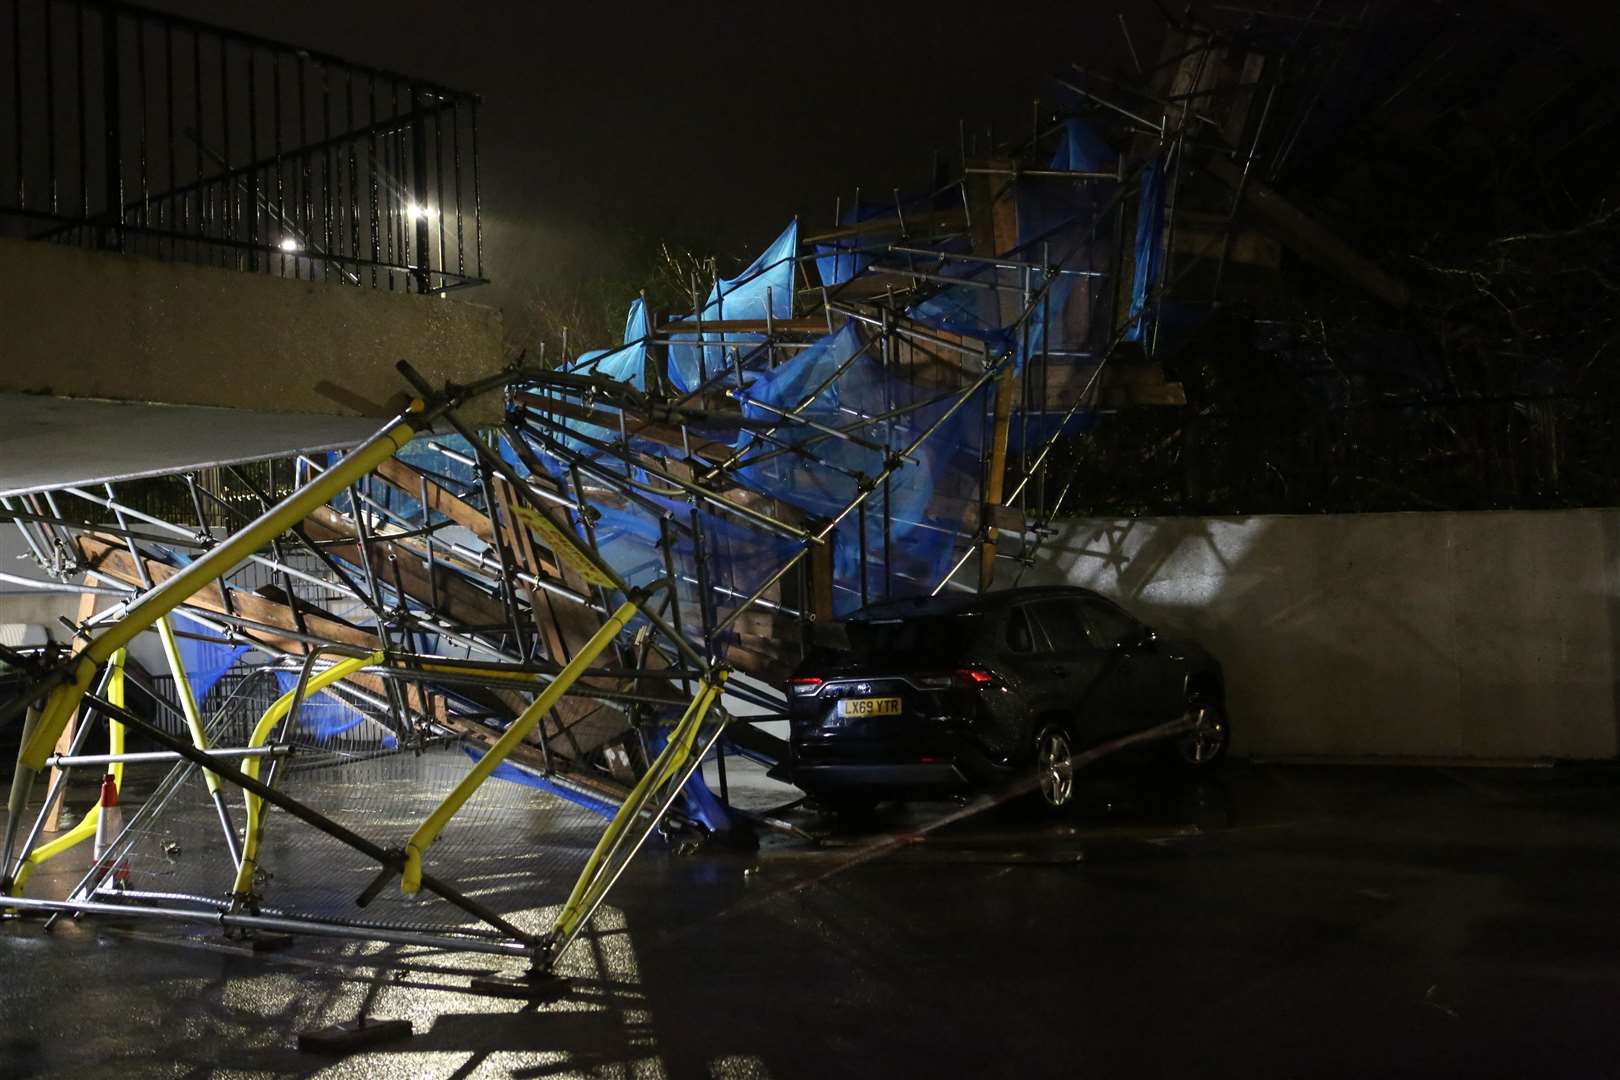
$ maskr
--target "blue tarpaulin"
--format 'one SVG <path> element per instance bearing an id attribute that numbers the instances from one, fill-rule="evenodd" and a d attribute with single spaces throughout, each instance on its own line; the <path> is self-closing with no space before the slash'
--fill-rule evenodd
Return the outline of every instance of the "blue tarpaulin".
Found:
<path id="1" fill-rule="evenodd" d="M 1163 229 L 1163 168 L 1160 159 L 1147 164 L 1142 174 L 1135 243 L 1135 271 L 1132 288 L 1129 316 L 1132 321 L 1125 335 L 1126 340 L 1142 342 L 1152 315 L 1150 307 L 1158 282 L 1162 263 L 1161 236 Z"/>
<path id="2" fill-rule="evenodd" d="M 743 400 L 745 417 L 773 420 L 779 410 L 793 410 L 815 393 L 798 415 L 823 427 L 846 430 L 865 444 L 838 439 L 812 427 L 784 422 L 770 439 L 744 432 L 737 445 L 745 454 L 738 473 L 749 485 L 820 518 L 836 514 L 885 469 L 885 444 L 903 450 L 943 416 L 949 405 L 933 387 L 885 377 L 881 363 L 861 351 L 862 335 L 851 322 L 772 371 L 756 374 Z M 902 467 L 867 497 L 864 513 L 849 514 L 834 533 L 834 609 L 841 614 L 859 605 L 862 594 L 861 574 L 868 574 L 865 595 L 873 600 L 897 589 L 901 594 L 932 588 L 946 568 L 979 478 L 982 393 L 912 452 L 916 464 Z M 887 514 L 891 581 L 883 581 L 884 521 Z M 864 423 L 859 419 L 917 406 L 886 423 Z M 772 568 L 763 564 L 747 569 L 757 580 Z M 861 560 L 861 520 L 865 522 L 867 559 Z M 804 454 L 776 452 L 783 444 L 802 450 Z"/>
<path id="3" fill-rule="evenodd" d="M 368 717 L 352 706 L 334 697 L 326 691 L 319 691 L 306 697 L 298 707 L 297 732 L 316 741 L 323 741 L 345 733 L 367 721 Z M 294 690 L 299 680 L 299 673 L 295 671 L 275 671 L 275 676 L 280 690 L 284 694 Z M 386 748 L 392 748 L 398 744 L 392 734 L 384 734 L 382 744 Z"/>
<path id="4" fill-rule="evenodd" d="M 642 392 L 646 389 L 646 363 L 649 329 L 644 299 L 638 297 L 631 303 L 621 345 L 612 349 L 594 350 L 583 354 L 569 370 L 576 374 L 604 376 Z M 579 419 L 568 426 L 571 431 L 597 442 L 612 442 L 618 439 L 620 431 Z M 571 450 L 584 453 L 593 452 L 590 444 L 580 438 L 566 437 L 562 440 Z M 618 410 L 608 402 L 592 402 L 595 411 L 617 414 Z M 511 453 L 502 439 L 503 457 Z"/>
<path id="5" fill-rule="evenodd" d="M 711 288 L 701 314 L 702 321 L 765 320 L 768 302 L 772 319 L 788 319 L 792 314 L 798 246 L 798 223 L 796 218 L 763 253 L 736 277 L 718 281 Z M 726 344 L 707 344 L 700 349 L 696 344 L 698 335 L 673 335 L 669 350 L 669 379 L 677 391 L 690 392 L 731 363 L 728 350 L 739 348 L 746 357 L 749 343 L 762 341 L 764 336 L 729 332 L 722 335 L 704 333 L 704 342 L 716 342 L 723 336 Z M 694 322 L 693 316 L 678 321 Z"/>
<path id="6" fill-rule="evenodd" d="M 180 612 L 175 612 L 170 616 L 176 629 L 191 634 L 207 635 L 214 640 L 205 641 L 183 636 L 177 637 L 182 662 L 196 700 L 200 703 L 209 692 L 251 647 L 247 644 L 231 644 L 215 636 L 218 632 Z"/>
<path id="7" fill-rule="evenodd" d="M 731 814 L 724 805 L 708 788 L 700 768 L 693 771 L 682 789 L 681 799 L 685 816 L 702 825 L 711 832 L 725 832 L 732 828 Z M 650 739 L 650 749 L 654 755 L 661 753 L 668 744 L 669 729 L 660 727 L 653 732 Z"/>
<path id="8" fill-rule="evenodd" d="M 490 777 L 544 791 L 610 820 L 618 810 L 618 805 L 607 800 L 594 797 L 556 783 L 546 777 L 528 770 L 509 762 L 501 762 L 491 772 Z M 464 745 L 462 749 L 473 762 L 481 760 L 485 752 L 481 749 Z"/>
<path id="9" fill-rule="evenodd" d="M 592 350 L 582 354 L 569 370 L 577 373 L 603 375 L 641 390 L 646 389 L 645 355 L 649 329 L 644 299 L 637 297 L 630 305 L 621 346 L 611 349 Z"/>

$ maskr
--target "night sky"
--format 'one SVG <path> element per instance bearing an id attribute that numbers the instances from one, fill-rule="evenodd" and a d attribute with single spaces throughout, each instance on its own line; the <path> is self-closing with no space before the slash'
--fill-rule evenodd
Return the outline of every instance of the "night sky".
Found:
<path id="1" fill-rule="evenodd" d="M 1075 60 L 1123 71 L 1129 63 L 1117 19 L 1122 10 L 1144 60 L 1155 54 L 1161 19 L 1150 0 L 1117 0 L 1112 4 L 849 2 L 729 4 L 601 2 L 444 4 L 409 0 L 279 0 L 270 4 L 222 5 L 201 0 L 154 0 L 159 7 L 480 93 L 487 274 L 496 282 L 466 299 L 503 306 L 515 331 L 535 297 L 593 276 L 609 275 L 659 239 L 743 260 L 799 212 L 807 228 L 830 223 L 835 199 L 925 185 L 933 151 L 955 153 L 959 120 L 980 131 L 993 121 L 999 133 L 1028 131 L 1033 99 L 1047 89 L 1049 76 Z M 1616 9 L 1588 13 L 1573 1 L 1556 20 L 1585 43 L 1620 40 Z"/>

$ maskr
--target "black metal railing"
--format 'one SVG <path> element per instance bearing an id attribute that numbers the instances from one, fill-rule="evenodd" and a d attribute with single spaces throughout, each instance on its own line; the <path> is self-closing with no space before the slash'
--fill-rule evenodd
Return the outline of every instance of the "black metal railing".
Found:
<path id="1" fill-rule="evenodd" d="M 1073 462 L 1074 476 L 1058 514 L 1070 517 L 1159 516 L 1555 509 L 1620 504 L 1620 429 L 1613 394 L 1543 394 L 1448 400 L 1397 399 L 1339 406 L 1309 405 L 1211 410 L 1136 409 L 1105 416 L 1093 431 L 1067 448 L 1076 456 L 1058 464 L 1061 475 Z"/>
<path id="2" fill-rule="evenodd" d="M 0 55 L 11 62 L 0 68 L 0 176 L 0 234 L 313 280 L 421 292 L 441 292 L 483 282 L 477 97 L 298 47 L 123 3 L 94 0 L 0 0 Z"/>

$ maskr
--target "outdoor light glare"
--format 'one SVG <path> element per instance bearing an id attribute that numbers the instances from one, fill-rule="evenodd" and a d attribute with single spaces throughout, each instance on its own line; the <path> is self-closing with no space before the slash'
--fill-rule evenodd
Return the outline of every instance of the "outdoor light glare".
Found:
<path id="1" fill-rule="evenodd" d="M 300 250 L 300 246 L 294 238 L 286 237 L 280 240 L 280 247 L 283 252 L 296 252 Z"/>
<path id="2" fill-rule="evenodd" d="M 413 203 L 409 203 L 406 209 L 407 216 L 414 220 L 426 220 L 431 219 L 434 215 L 433 210 L 429 207 Z"/>

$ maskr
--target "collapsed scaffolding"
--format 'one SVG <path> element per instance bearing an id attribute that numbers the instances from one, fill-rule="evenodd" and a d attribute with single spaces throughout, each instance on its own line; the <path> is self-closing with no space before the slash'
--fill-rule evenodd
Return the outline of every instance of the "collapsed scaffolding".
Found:
<path id="1" fill-rule="evenodd" d="M 0 724 L 25 719 L 0 868 L 12 910 L 158 917 L 209 923 L 237 932 L 294 931 L 522 955 L 551 970 L 660 824 L 711 832 L 762 825 L 727 800 L 724 749 L 790 767 L 787 744 L 756 727 L 786 714 L 781 685 L 826 626 L 873 601 L 1016 583 L 1034 563 L 1074 476 L 1063 450 L 1109 409 L 1183 401 L 1159 362 L 1245 273 L 1274 273 L 1279 242 L 1398 307 L 1405 289 L 1266 186 L 1261 175 L 1298 142 L 1321 88 L 1296 62 L 1313 22 L 1259 15 L 1171 27 L 1160 61 L 1131 86 L 1078 70 L 1024 139 L 978 152 L 964 137 L 956 174 L 918 196 L 837 206 L 830 229 L 802 236 L 797 220 L 740 274 L 690 282 L 690 308 L 667 317 L 634 300 L 621 343 L 541 368 L 514 367 L 471 387 L 433 387 L 402 362 L 414 403 L 348 454 L 299 457 L 294 489 L 280 500 L 231 467 L 233 493 L 181 476 L 194 524 L 137 509 L 111 485 L 36 493 L 0 502 L 42 567 L 86 604 L 66 646 L 4 657 L 33 678 L 0 712 Z M 96 813 L 44 843 L 72 769 L 163 769 L 119 836 L 64 898 L 27 896 L 32 870 L 94 834 Z M 146 632 L 160 636 L 173 694 L 136 680 L 155 716 L 130 708 L 127 648 Z M 475 432 L 457 414 L 471 397 L 504 392 L 505 424 Z M 110 734 L 108 754 L 85 752 L 101 720 Z M 716 760 L 719 799 L 699 770 Z M 48 767 L 43 807 L 26 814 Z M 128 752 L 131 733 L 158 749 Z"/>

